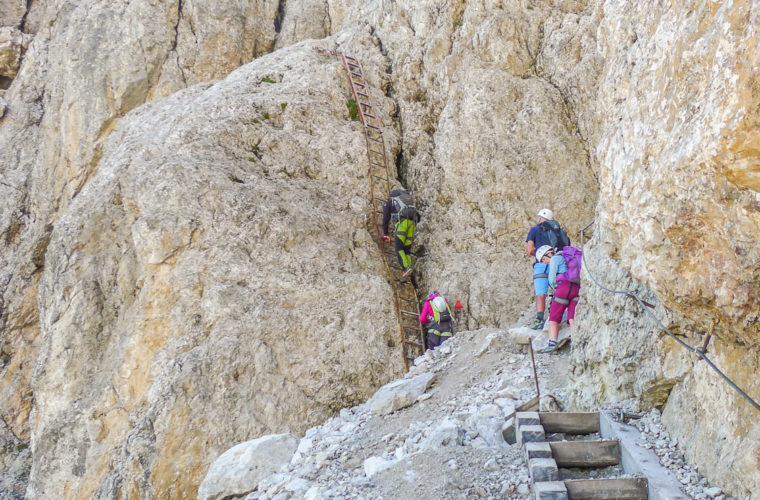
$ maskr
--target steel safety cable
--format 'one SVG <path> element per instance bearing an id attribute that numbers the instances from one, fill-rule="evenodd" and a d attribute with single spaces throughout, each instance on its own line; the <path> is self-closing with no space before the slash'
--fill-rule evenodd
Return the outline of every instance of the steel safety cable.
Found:
<path id="1" fill-rule="evenodd" d="M 668 329 L 650 310 L 646 303 L 636 295 L 633 291 L 615 290 L 609 288 L 601 284 L 591 272 L 586 259 L 585 252 L 583 252 L 584 240 L 584 232 L 594 223 L 592 222 L 580 231 L 581 248 L 583 265 L 587 273 L 597 287 L 610 293 L 624 295 L 634 299 L 641 307 L 644 311 L 664 332 L 678 343 L 683 348 L 693 353 L 706 362 L 709 367 L 713 370 L 731 387 L 747 401 L 757 410 L 760 411 L 760 405 L 740 388 L 711 361 L 701 349 L 693 347 L 679 338 Z"/>

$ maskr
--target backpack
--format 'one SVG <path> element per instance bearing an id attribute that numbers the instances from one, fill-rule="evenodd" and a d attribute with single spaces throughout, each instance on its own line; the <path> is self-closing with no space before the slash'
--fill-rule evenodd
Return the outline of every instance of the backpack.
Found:
<path id="1" fill-rule="evenodd" d="M 419 222 L 420 217 L 416 209 L 413 205 L 414 201 L 410 194 L 403 190 L 396 190 L 391 193 L 392 212 L 392 219 L 397 220 L 410 219 Z"/>
<path id="2" fill-rule="evenodd" d="M 562 254 L 567 264 L 568 268 L 566 273 L 557 274 L 557 282 L 564 281 L 568 281 L 579 284 L 580 282 L 580 273 L 582 265 L 582 251 L 575 247 L 569 246 L 565 246 L 562 251 Z"/>
<path id="3" fill-rule="evenodd" d="M 444 311 L 438 311 L 439 315 L 439 323 L 446 323 L 451 321 L 452 319 L 448 306 Z"/>
<path id="4" fill-rule="evenodd" d="M 443 295 L 438 295 L 433 299 L 431 301 L 431 307 L 433 310 L 434 320 L 439 324 L 451 322 L 452 318 L 448 302 Z M 433 301 L 439 297 L 441 297 L 445 306 L 442 311 L 437 308 L 434 304 Z M 438 317 L 437 320 L 435 319 L 436 313 Z"/>
<path id="5" fill-rule="evenodd" d="M 565 231 L 561 227 L 559 223 L 553 220 L 548 220 L 543 222 L 539 226 L 546 236 L 549 242 L 549 245 L 555 248 L 563 248 L 570 245 L 570 240 Z"/>

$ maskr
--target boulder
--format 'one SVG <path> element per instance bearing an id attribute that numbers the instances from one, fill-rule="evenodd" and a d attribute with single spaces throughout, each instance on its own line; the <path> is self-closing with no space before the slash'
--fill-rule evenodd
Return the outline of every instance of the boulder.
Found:
<path id="1" fill-rule="evenodd" d="M 520 345 L 528 345 L 531 341 L 533 339 L 538 336 L 542 332 L 539 330 L 534 330 L 526 326 L 522 326 L 518 327 L 512 328 L 507 332 L 514 342 Z"/>
<path id="2" fill-rule="evenodd" d="M 377 415 L 385 415 L 397 410 L 411 405 L 417 401 L 418 397 L 426 391 L 431 386 L 435 379 L 435 374 L 431 373 L 424 373 L 409 379 L 403 379 L 392 382 L 380 388 L 375 394 L 367 403 L 371 412 Z"/>
<path id="3" fill-rule="evenodd" d="M 373 456 L 366 459 L 363 465 L 365 473 L 367 477 L 371 478 L 375 475 L 389 468 L 397 462 L 394 460 L 387 460 L 377 456 Z"/>
<path id="4" fill-rule="evenodd" d="M 241 495 L 252 491 L 260 481 L 277 471 L 283 465 L 289 463 L 299 443 L 299 439 L 291 434 L 269 435 L 239 444 L 223 453 L 211 466 L 198 491 L 198 500 L 216 500 L 232 495 Z"/>
<path id="5" fill-rule="evenodd" d="M 465 431 L 460 422 L 446 418 L 439 422 L 427 435 L 419 444 L 419 450 L 422 451 L 439 448 L 444 446 L 461 445 L 463 442 Z"/>

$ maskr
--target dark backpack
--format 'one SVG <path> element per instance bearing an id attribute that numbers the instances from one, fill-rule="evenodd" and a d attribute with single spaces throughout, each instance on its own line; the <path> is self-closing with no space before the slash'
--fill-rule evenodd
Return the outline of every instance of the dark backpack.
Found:
<path id="1" fill-rule="evenodd" d="M 558 274 L 556 278 L 557 282 L 564 281 L 569 281 L 573 283 L 580 283 L 580 273 L 582 265 L 582 251 L 575 247 L 569 246 L 565 246 L 562 251 L 562 254 L 567 264 L 568 268 L 567 272 L 565 273 Z"/>
<path id="2" fill-rule="evenodd" d="M 439 313 L 439 323 L 443 323 L 450 322 L 452 319 L 451 315 L 449 311 L 449 310 L 448 306 L 445 311 L 441 312 L 440 310 Z"/>
<path id="3" fill-rule="evenodd" d="M 413 205 L 414 201 L 410 194 L 403 190 L 396 190 L 391 193 L 392 211 L 392 218 L 396 220 L 409 219 L 419 223 L 420 218 L 419 214 Z"/>
<path id="4" fill-rule="evenodd" d="M 553 220 L 548 220 L 543 222 L 539 226 L 547 238 L 551 247 L 559 249 L 570 245 L 570 240 L 565 231 L 561 227 L 559 223 Z"/>

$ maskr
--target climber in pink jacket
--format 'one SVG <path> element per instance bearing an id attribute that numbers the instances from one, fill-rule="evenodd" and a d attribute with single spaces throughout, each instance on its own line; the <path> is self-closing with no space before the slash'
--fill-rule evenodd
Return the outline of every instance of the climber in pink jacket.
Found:
<path id="1" fill-rule="evenodd" d="M 429 296 L 424 305 L 418 321 L 425 326 L 427 333 L 427 349 L 433 349 L 439 346 L 453 334 L 453 316 L 447 300 L 436 291 L 430 289 Z"/>
<path id="2" fill-rule="evenodd" d="M 439 296 L 438 292 L 434 290 L 429 290 L 429 295 L 425 302 L 421 313 L 419 319 L 420 323 L 425 325 L 431 321 L 427 318 L 433 318 L 432 301 L 435 297 Z"/>

